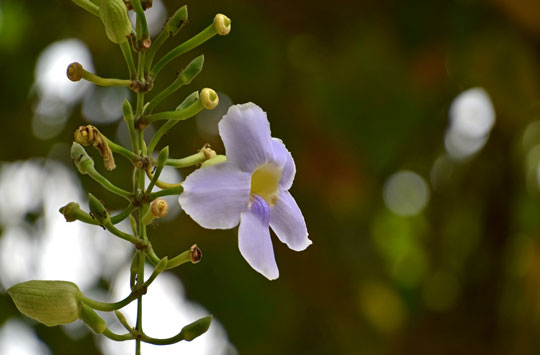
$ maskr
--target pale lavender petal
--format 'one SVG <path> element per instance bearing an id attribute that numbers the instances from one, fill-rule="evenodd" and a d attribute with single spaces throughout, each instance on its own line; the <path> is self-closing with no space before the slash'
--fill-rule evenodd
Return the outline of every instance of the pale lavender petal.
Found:
<path id="1" fill-rule="evenodd" d="M 313 242 L 308 238 L 308 234 L 305 221 L 301 211 L 293 197 L 288 191 L 282 190 L 279 194 L 276 204 L 272 207 L 270 221 L 270 225 L 280 240 L 284 243 L 291 249 L 297 251 L 301 251 L 307 248 Z"/>
<path id="2" fill-rule="evenodd" d="M 218 164 L 196 170 L 187 177 L 183 183 L 184 191 L 179 198 L 179 202 L 183 209 L 194 220 L 204 228 L 213 229 L 227 229 L 235 227 L 240 222 L 240 215 L 247 210 L 249 201 L 251 176 L 247 173 L 241 171 L 233 164 L 226 162 Z"/>
<path id="3" fill-rule="evenodd" d="M 252 268 L 271 280 L 279 278 L 279 273 L 275 259 L 269 229 L 270 208 L 264 199 L 256 195 L 252 195 L 250 207 L 247 212 L 242 213 L 239 230 L 239 248 L 242 255 Z"/>
<path id="4" fill-rule="evenodd" d="M 230 107 L 227 113 L 219 123 L 219 132 L 224 144 L 228 161 L 237 165 L 241 170 L 251 173 L 259 167 L 273 158 L 273 150 L 269 123 L 265 112 L 259 107 L 251 102 L 243 105 L 234 105 Z"/>
<path id="5" fill-rule="evenodd" d="M 273 146 L 275 163 L 280 167 L 282 167 L 283 170 L 281 179 L 279 183 L 282 189 L 287 190 L 291 187 L 295 176 L 296 170 L 295 164 L 291 154 L 287 149 L 281 140 L 277 138 L 272 138 L 272 142 Z"/>

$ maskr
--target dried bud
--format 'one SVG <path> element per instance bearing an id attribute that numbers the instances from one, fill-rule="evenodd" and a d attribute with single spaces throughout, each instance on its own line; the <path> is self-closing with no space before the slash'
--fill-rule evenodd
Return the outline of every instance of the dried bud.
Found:
<path id="1" fill-rule="evenodd" d="M 181 333 L 183 336 L 183 340 L 190 341 L 205 333 L 209 329 L 213 316 L 211 315 L 206 317 L 205 317 L 198 320 L 182 328 Z"/>
<path id="2" fill-rule="evenodd" d="M 204 168 L 213 165 L 221 163 L 226 161 L 226 156 L 224 155 L 216 155 L 216 156 L 210 159 L 205 161 L 201 164 L 201 168 Z"/>
<path id="3" fill-rule="evenodd" d="M 75 142 L 71 146 L 71 157 L 72 161 L 76 166 L 81 174 L 87 174 L 89 169 L 93 168 L 94 162 L 90 156 L 87 153 L 83 146 Z"/>
<path id="4" fill-rule="evenodd" d="M 217 32 L 220 35 L 226 35 L 230 32 L 231 28 L 231 20 L 226 16 L 222 14 L 217 14 L 215 17 L 213 22 Z"/>
<path id="5" fill-rule="evenodd" d="M 204 155 L 206 160 L 208 160 L 213 158 L 216 156 L 216 152 L 208 146 L 206 146 L 200 151 L 202 151 Z"/>
<path id="6" fill-rule="evenodd" d="M 123 0 L 101 0 L 99 8 L 99 14 L 105 28 L 107 36 L 112 42 L 118 44 L 122 42 L 127 41 L 127 37 L 132 33 L 132 25 L 129 19 L 126 6 Z"/>
<path id="7" fill-rule="evenodd" d="M 164 30 L 171 36 L 175 36 L 180 30 L 187 21 L 188 15 L 187 7 L 188 6 L 184 5 L 177 10 L 169 19 L 165 25 Z"/>
<path id="8" fill-rule="evenodd" d="M 76 62 L 74 62 L 69 65 L 67 69 L 67 76 L 71 81 L 76 82 L 81 80 L 83 75 L 83 67 L 80 63 Z"/>
<path id="9" fill-rule="evenodd" d="M 81 293 L 78 287 L 74 283 L 65 281 L 55 281 L 33 280 L 14 285 L 7 290 L 14 302 L 18 310 L 25 315 L 35 320 L 48 326 L 54 326 L 73 322 L 78 319 L 81 309 L 81 305 L 80 301 Z"/>
<path id="10" fill-rule="evenodd" d="M 116 168 L 113 154 L 108 144 L 106 137 L 94 126 L 90 125 L 86 126 L 80 126 L 74 133 L 74 141 L 85 146 L 92 144 L 100 153 L 104 160 L 104 164 L 107 170 L 112 170 Z"/>
<path id="11" fill-rule="evenodd" d="M 202 258 L 202 252 L 198 247 L 196 244 L 192 246 L 189 251 L 190 258 L 192 263 L 195 264 L 200 262 Z"/>
<path id="12" fill-rule="evenodd" d="M 166 216 L 168 212 L 168 205 L 166 201 L 164 199 L 158 198 L 152 202 L 151 207 L 152 214 L 153 214 L 155 218 L 160 218 Z"/>
<path id="13" fill-rule="evenodd" d="M 213 109 L 217 106 L 219 102 L 219 98 L 216 92 L 212 89 L 208 88 L 205 88 L 201 90 L 200 97 L 201 102 L 204 108 L 209 109 Z"/>

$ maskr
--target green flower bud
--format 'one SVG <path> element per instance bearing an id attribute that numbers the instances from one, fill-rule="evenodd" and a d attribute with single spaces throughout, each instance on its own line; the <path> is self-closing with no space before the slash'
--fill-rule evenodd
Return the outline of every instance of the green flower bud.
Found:
<path id="1" fill-rule="evenodd" d="M 209 329 L 213 316 L 211 315 L 206 317 L 205 317 L 198 320 L 182 328 L 181 333 L 183 336 L 183 340 L 190 341 L 205 333 Z"/>
<path id="2" fill-rule="evenodd" d="M 201 164 L 201 168 L 203 168 L 220 163 L 225 162 L 226 160 L 226 156 L 224 155 L 216 155 L 216 156 L 210 159 L 205 161 Z"/>
<path id="3" fill-rule="evenodd" d="M 80 210 L 80 206 L 78 203 L 72 202 L 59 209 L 61 214 L 63 214 L 67 222 L 72 222 L 78 219 L 77 216 Z"/>
<path id="4" fill-rule="evenodd" d="M 82 302 L 81 307 L 80 318 L 97 334 L 103 333 L 107 327 L 106 322 L 90 307 Z"/>
<path id="5" fill-rule="evenodd" d="M 219 102 L 219 98 L 216 92 L 212 89 L 208 88 L 205 88 L 201 90 L 200 97 L 201 102 L 204 108 L 209 109 L 213 109 L 217 106 Z"/>
<path id="6" fill-rule="evenodd" d="M 75 142 L 71 146 L 71 157 L 72 161 L 78 169 L 81 174 L 87 174 L 89 169 L 93 168 L 94 164 L 93 160 L 87 153 L 83 146 Z"/>
<path id="7" fill-rule="evenodd" d="M 187 21 L 188 17 L 188 13 L 186 4 L 177 10 L 169 19 L 165 25 L 164 30 L 171 36 L 175 36 L 180 30 Z"/>
<path id="8" fill-rule="evenodd" d="M 187 97 L 184 100 L 181 104 L 177 106 L 176 111 L 180 111 L 185 109 L 192 105 L 194 103 L 199 99 L 199 92 L 197 91 L 195 91 Z"/>
<path id="9" fill-rule="evenodd" d="M 127 41 L 127 37 L 132 33 L 132 25 L 129 19 L 126 6 L 123 0 L 102 0 L 99 7 L 99 11 L 100 17 L 105 27 L 107 37 L 114 43 L 118 44 L 122 42 Z"/>
<path id="10" fill-rule="evenodd" d="M 166 146 L 160 152 L 158 156 L 157 163 L 158 166 L 165 166 L 166 160 L 168 159 L 169 153 L 169 148 L 170 147 Z"/>
<path id="11" fill-rule="evenodd" d="M 166 256 L 162 258 L 155 267 L 154 272 L 157 274 L 159 274 L 163 272 L 166 268 L 168 261 L 168 257 Z"/>
<path id="12" fill-rule="evenodd" d="M 104 225 L 107 221 L 109 218 L 109 212 L 105 209 L 104 205 L 92 194 L 90 193 L 88 194 L 89 198 L 89 205 L 90 211 L 93 216 L 98 222 L 100 225 Z"/>
<path id="13" fill-rule="evenodd" d="M 186 67 L 180 74 L 180 76 L 184 84 L 189 84 L 202 70 L 204 62 L 204 55 L 200 55 L 191 61 Z"/>
<path id="14" fill-rule="evenodd" d="M 55 281 L 33 280 L 17 284 L 8 289 L 7 291 L 13 300 L 18 310 L 25 315 L 35 320 L 48 326 L 54 326 L 73 322 L 78 319 L 81 309 L 81 305 L 80 298 L 82 294 L 75 283 L 64 281 Z"/>

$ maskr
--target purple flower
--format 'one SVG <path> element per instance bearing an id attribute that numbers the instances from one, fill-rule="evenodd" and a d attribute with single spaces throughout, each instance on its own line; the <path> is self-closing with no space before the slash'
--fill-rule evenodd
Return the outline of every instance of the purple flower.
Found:
<path id="1" fill-rule="evenodd" d="M 312 243 L 308 236 L 305 220 L 296 202 L 289 192 L 296 170 L 291 154 L 280 140 L 271 137 L 270 126 L 265 112 L 253 103 L 231 106 L 219 124 L 219 131 L 225 146 L 227 161 L 222 163 L 199 169 L 190 174 L 183 183 L 184 191 L 179 197 L 179 201 L 185 211 L 198 223 L 206 229 L 230 229 L 239 224 L 239 249 L 242 255 L 253 268 L 271 280 L 278 278 L 279 273 L 275 259 L 269 230 L 270 226 L 282 242 L 295 251 L 302 251 Z"/>

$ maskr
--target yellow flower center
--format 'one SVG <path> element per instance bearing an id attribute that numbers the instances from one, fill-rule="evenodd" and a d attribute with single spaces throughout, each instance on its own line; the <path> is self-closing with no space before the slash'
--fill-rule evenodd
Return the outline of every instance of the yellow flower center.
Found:
<path id="1" fill-rule="evenodd" d="M 282 169 L 272 163 L 268 163 L 255 170 L 251 178 L 251 193 L 262 197 L 271 207 L 277 203 L 279 182 L 282 175 Z"/>

